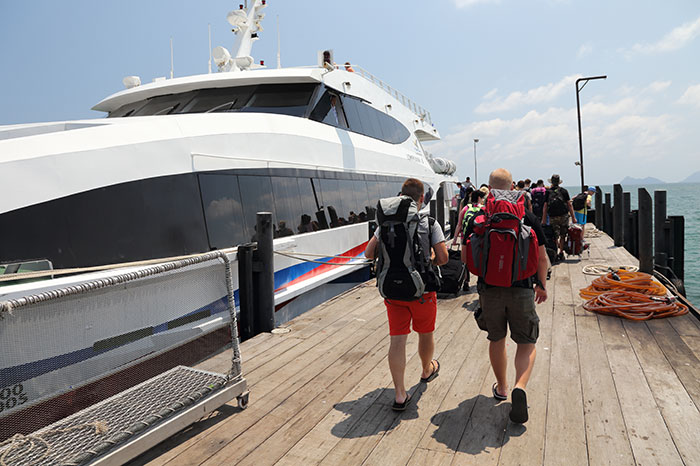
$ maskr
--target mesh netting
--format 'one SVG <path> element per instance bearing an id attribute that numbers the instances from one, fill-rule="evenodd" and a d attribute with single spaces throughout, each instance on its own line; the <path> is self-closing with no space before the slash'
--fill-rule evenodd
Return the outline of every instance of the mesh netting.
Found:
<path id="1" fill-rule="evenodd" d="M 0 301 L 0 443 L 17 435 L 27 435 L 49 425 L 56 432 L 49 434 L 80 438 L 90 437 L 103 428 L 101 416 L 75 421 L 69 416 L 178 366 L 191 366 L 233 343 L 233 360 L 226 379 L 240 378 L 240 358 L 233 291 L 237 286 L 236 267 L 232 271 L 228 257 L 221 251 L 126 273 L 112 272 L 102 273 L 98 280 L 85 281 L 78 276 L 25 285 L 21 292 L 3 296 Z M 177 388 L 177 396 L 186 396 L 210 384 L 197 378 L 180 386 L 170 381 L 169 389 Z M 130 402 L 111 409 L 123 412 L 125 424 L 132 414 L 144 411 Z M 47 451 L 46 440 L 43 436 L 21 447 Z M 109 434 L 124 427 L 120 418 L 110 417 L 106 422 Z M 52 450 L 63 451 L 52 440 Z M 150 399 L 148 403 L 158 403 L 161 399 Z M 16 436 L 13 449 L 18 449 Z"/>
<path id="2" fill-rule="evenodd" d="M 213 391 L 224 386 L 228 379 L 224 376 L 184 367 L 177 367 L 171 370 L 56 423 L 27 436 L 19 436 L 6 440 L 0 447 L 0 461 L 3 466 L 36 464 L 47 465 L 75 465 L 84 464 L 149 427 L 186 408 Z"/>

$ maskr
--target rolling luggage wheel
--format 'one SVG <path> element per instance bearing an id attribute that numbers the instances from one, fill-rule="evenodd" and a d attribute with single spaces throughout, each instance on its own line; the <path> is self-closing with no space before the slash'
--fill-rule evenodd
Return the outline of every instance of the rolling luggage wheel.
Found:
<path id="1" fill-rule="evenodd" d="M 249 391 L 247 391 L 237 397 L 238 407 L 241 409 L 246 409 L 248 405 L 249 399 Z"/>

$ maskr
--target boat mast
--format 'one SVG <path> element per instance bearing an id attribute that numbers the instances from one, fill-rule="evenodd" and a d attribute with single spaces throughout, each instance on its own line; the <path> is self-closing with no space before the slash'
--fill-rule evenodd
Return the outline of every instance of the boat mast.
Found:
<path id="1" fill-rule="evenodd" d="M 252 43 L 258 39 L 258 33 L 264 31 L 260 23 L 265 15 L 261 10 L 266 7 L 266 0 L 253 0 L 247 10 L 242 8 L 231 12 L 227 15 L 228 22 L 233 26 L 233 30 L 237 37 L 236 41 L 232 49 L 233 54 L 231 71 L 250 69 L 254 61 L 251 55 Z"/>

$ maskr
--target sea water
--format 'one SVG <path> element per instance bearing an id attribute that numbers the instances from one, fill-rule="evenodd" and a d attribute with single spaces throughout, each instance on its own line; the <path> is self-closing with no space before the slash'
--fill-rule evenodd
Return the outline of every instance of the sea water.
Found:
<path id="1" fill-rule="evenodd" d="M 637 185 L 623 185 L 623 192 L 630 192 L 631 204 L 631 210 L 638 209 L 638 188 L 643 187 L 648 191 L 653 201 L 655 190 L 663 190 L 667 192 L 667 216 L 685 216 L 685 278 L 684 282 L 688 299 L 696 306 L 700 308 L 700 183 L 672 183 L 670 184 L 655 184 L 643 186 Z M 613 187 L 601 185 L 601 189 L 606 193 L 611 193 L 612 198 Z M 572 198 L 580 188 L 566 187 Z"/>

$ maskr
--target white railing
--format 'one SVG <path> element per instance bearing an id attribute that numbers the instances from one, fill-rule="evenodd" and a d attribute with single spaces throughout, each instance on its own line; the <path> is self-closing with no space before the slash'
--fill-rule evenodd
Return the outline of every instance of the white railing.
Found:
<path id="1" fill-rule="evenodd" d="M 432 121 L 430 113 L 421 106 L 417 104 L 403 94 L 369 72 L 361 67 L 356 65 L 351 65 L 353 70 L 383 90 L 396 99 L 415 113 L 423 120 L 432 125 Z"/>

